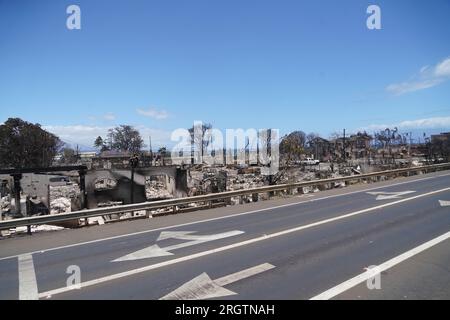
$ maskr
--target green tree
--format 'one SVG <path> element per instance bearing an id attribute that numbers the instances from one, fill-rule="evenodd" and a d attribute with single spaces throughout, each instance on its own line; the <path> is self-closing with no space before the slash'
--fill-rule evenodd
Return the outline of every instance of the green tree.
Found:
<path id="1" fill-rule="evenodd" d="M 95 141 L 94 143 L 94 147 L 100 150 L 101 152 L 105 151 L 109 149 L 105 142 L 101 136 L 98 136 Z"/>
<path id="2" fill-rule="evenodd" d="M 55 156 L 62 147 L 62 142 L 57 136 L 42 129 L 41 125 L 29 123 L 18 118 L 9 118 L 4 124 L 0 125 L 0 167 L 5 168 L 19 168 L 46 167 L 51 165 Z"/>
<path id="3" fill-rule="evenodd" d="M 62 162 L 65 164 L 73 164 L 77 162 L 78 160 L 78 155 L 77 155 L 75 150 L 67 147 L 63 149 L 62 154 Z"/>
<path id="4" fill-rule="evenodd" d="M 139 153 L 144 146 L 144 142 L 138 130 L 137 130 L 131 126 L 127 125 L 123 125 L 109 130 L 109 135 L 112 139 L 111 143 L 112 149 L 120 151 L 127 151 L 131 153 Z"/>
<path id="5" fill-rule="evenodd" d="M 307 139 L 306 134 L 302 131 L 295 131 L 284 137 L 282 139 L 279 146 L 280 154 L 286 165 L 290 165 L 294 160 L 299 160 L 301 155 L 304 153 Z"/>

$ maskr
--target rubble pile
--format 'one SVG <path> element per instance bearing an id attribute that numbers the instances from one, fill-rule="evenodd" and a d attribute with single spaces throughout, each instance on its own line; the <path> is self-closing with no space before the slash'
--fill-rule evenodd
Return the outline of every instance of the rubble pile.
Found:
<path id="1" fill-rule="evenodd" d="M 269 185 L 269 180 L 267 175 L 261 175 L 261 167 L 242 167 L 230 165 L 225 167 L 198 166 L 189 172 L 188 186 L 189 196 L 208 194 L 218 192 L 253 189 Z M 305 170 L 301 168 L 291 168 L 279 173 L 274 179 L 276 184 L 287 184 L 325 179 L 343 177 L 342 172 L 333 172 L 330 166 L 323 165 L 319 168 L 314 168 L 314 170 Z M 281 196 L 286 194 L 309 193 L 320 192 L 318 186 L 305 187 L 301 190 L 294 190 L 287 192 L 278 192 L 275 194 Z M 247 203 L 253 201 L 252 195 L 241 197 L 234 197 L 230 200 L 232 204 L 237 204 L 241 202 Z M 338 188 L 346 185 L 339 182 L 325 186 L 321 186 L 321 188 Z M 269 195 L 262 193 L 258 195 L 259 200 L 264 200 Z"/>
<path id="2" fill-rule="evenodd" d="M 72 208 L 71 204 L 71 200 L 76 198 L 80 196 L 80 187 L 76 184 L 68 184 L 70 185 L 58 186 L 50 186 L 50 214 L 55 214 L 66 213 L 71 212 Z"/>
<path id="3" fill-rule="evenodd" d="M 123 201 L 108 201 L 106 202 L 100 202 L 96 205 L 100 208 L 105 207 L 111 207 L 116 206 L 123 205 Z"/>
<path id="4" fill-rule="evenodd" d="M 109 190 L 114 189 L 117 185 L 117 181 L 113 179 L 107 178 L 100 178 L 95 181 L 95 190 L 98 191 Z"/>
<path id="5" fill-rule="evenodd" d="M 79 196 L 80 194 L 80 189 L 78 185 L 76 184 L 68 184 L 70 185 L 58 186 L 50 186 L 50 199 L 65 198 L 73 199 Z"/>
<path id="6" fill-rule="evenodd" d="M 173 196 L 169 191 L 165 182 L 163 179 L 158 177 L 158 179 L 150 178 L 146 178 L 145 187 L 146 197 L 148 200 L 167 199 L 173 198 Z"/>
<path id="7" fill-rule="evenodd" d="M 5 212 L 9 212 L 11 209 L 11 203 L 9 197 L 8 198 L 7 196 L 0 199 L 0 211 L 1 213 Z"/>
<path id="8" fill-rule="evenodd" d="M 234 176 L 230 176 L 227 182 L 227 191 L 240 190 L 255 188 L 261 187 L 265 185 L 265 177 L 260 175 L 248 174 L 238 174 Z"/>
<path id="9" fill-rule="evenodd" d="M 50 214 L 55 214 L 66 213 L 71 212 L 71 203 L 70 199 L 62 197 L 60 197 L 50 202 L 50 208 L 51 206 Z"/>
<path id="10" fill-rule="evenodd" d="M 31 227 L 31 231 L 32 233 L 45 232 L 57 231 L 65 229 L 64 227 L 51 225 L 37 225 L 39 226 L 32 225 Z M 28 232 L 28 228 L 25 226 L 23 227 L 12 228 L 10 229 L 1 231 L 3 237 L 4 236 L 11 236 L 15 234 L 24 234 Z"/>

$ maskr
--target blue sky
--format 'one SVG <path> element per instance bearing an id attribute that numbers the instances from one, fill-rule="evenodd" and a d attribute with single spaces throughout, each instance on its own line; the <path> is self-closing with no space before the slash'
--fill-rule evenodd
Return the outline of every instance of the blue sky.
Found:
<path id="1" fill-rule="evenodd" d="M 402 132 L 432 132 L 450 130 L 450 0 L 423 1 L 419 0 L 372 1 L 262 0 L 154 0 L 24 1 L 0 0 L 0 123 L 10 117 L 18 117 L 41 124 L 67 141 L 90 145 L 95 136 L 118 124 L 130 124 L 139 128 L 144 136 L 152 135 L 155 146 L 168 144 L 171 130 L 192 126 L 194 120 L 210 122 L 217 128 L 279 128 L 283 134 L 295 130 L 320 133 L 327 138 L 333 131 L 366 129 L 370 130 L 397 125 Z M 81 7 L 81 30 L 67 30 L 66 25 L 66 9 L 71 3 Z M 382 30 L 367 30 L 367 7 L 372 4 L 380 5 L 382 16 Z"/>

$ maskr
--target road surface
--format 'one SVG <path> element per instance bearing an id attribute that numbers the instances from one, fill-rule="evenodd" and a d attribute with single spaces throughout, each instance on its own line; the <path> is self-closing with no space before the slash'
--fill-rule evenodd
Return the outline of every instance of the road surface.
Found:
<path id="1" fill-rule="evenodd" d="M 238 206 L 219 208 L 165 217 L 26 236 L 0 240 L 0 299 L 261 299 L 266 300 L 289 299 L 450 299 L 450 201 L 450 172 L 443 171 L 436 173 L 354 186 L 317 193 Z"/>

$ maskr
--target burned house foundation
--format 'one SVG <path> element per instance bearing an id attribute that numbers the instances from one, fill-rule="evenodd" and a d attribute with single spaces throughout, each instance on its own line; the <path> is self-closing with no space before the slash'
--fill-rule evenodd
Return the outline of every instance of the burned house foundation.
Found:
<path id="1" fill-rule="evenodd" d="M 174 166 L 168 167 L 136 168 L 133 174 L 131 169 L 97 169 L 89 170 L 84 166 L 71 166 L 13 170 L 0 170 L 0 219 L 11 219 L 30 216 L 67 213 L 84 209 L 160 200 L 187 196 L 187 177 L 186 170 Z M 78 220 L 65 225 L 71 227 L 80 225 Z"/>

